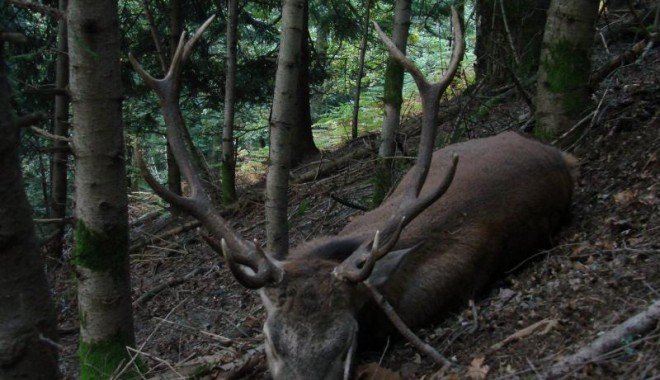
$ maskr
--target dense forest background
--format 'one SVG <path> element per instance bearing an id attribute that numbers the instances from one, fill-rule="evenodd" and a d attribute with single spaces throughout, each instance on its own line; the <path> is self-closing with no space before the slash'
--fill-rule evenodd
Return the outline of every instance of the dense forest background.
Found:
<path id="1" fill-rule="evenodd" d="M 310 62 L 310 89 L 314 140 L 319 149 L 330 149 L 351 139 L 350 122 L 357 75 L 364 4 L 347 2 L 343 4 L 310 3 L 310 42 L 313 46 Z M 279 2 L 246 2 L 239 5 L 237 81 L 235 121 L 239 180 L 258 177 L 268 156 L 268 122 L 272 98 L 279 40 L 278 22 L 281 15 Z M 156 178 L 167 183 L 163 122 L 156 99 L 129 66 L 128 51 L 139 58 L 148 72 L 158 73 L 162 71 L 160 59 L 168 60 L 173 54 L 170 43 L 172 2 L 120 2 L 119 11 L 121 35 L 123 103 L 123 122 L 129 142 L 140 141 Z M 211 14 L 218 15 L 195 51 L 184 73 L 181 106 L 194 143 L 213 169 L 218 171 L 224 111 L 226 36 L 226 7 L 218 2 L 190 2 L 183 6 L 179 22 L 190 34 Z M 57 47 L 57 18 L 19 7 L 7 6 L 2 10 L 6 28 L 23 32 L 30 43 L 8 46 L 7 57 L 11 85 L 15 89 L 11 101 L 19 115 L 41 113 L 49 116 L 35 126 L 47 130 L 51 130 Z M 449 3 L 424 3 L 413 5 L 408 54 L 430 77 L 439 75 L 448 62 L 448 58 L 431 53 L 447 50 L 451 37 L 449 21 Z M 369 32 L 360 100 L 359 135 L 380 129 L 386 54 L 375 34 Z M 37 218 L 47 218 L 51 196 L 49 156 L 51 141 L 33 133 L 27 133 L 21 141 L 27 192 Z M 370 18 L 391 29 L 393 4 L 374 2 Z M 409 117 L 420 110 L 414 99 L 416 91 L 411 78 L 406 78 L 404 90 L 404 117 Z M 469 21 L 466 34 L 469 54 L 464 67 L 470 68 L 474 60 L 475 25 Z M 129 161 L 130 186 L 133 191 L 149 189 Z M 467 69 L 461 87 L 474 82 L 474 71 Z M 470 3 L 467 13 L 474 12 Z M 158 41 L 156 46 L 152 29 Z"/>
<path id="2" fill-rule="evenodd" d="M 334 234 L 359 211 L 377 206 L 409 165 L 419 139 L 421 105 L 413 79 L 391 61 L 370 23 L 378 23 L 428 78 L 440 78 L 447 68 L 455 43 L 450 18 L 452 5 L 460 11 L 467 53 L 440 106 L 438 147 L 511 129 L 530 134 L 577 155 L 582 164 L 573 220 L 540 262 L 500 283 L 478 303 L 419 334 L 459 366 L 443 374 L 408 344 L 361 359 L 358 378 L 483 377 L 544 377 L 557 362 L 651 305 L 646 326 L 621 337 L 590 365 L 575 364 L 568 376 L 599 378 L 603 376 L 651 378 L 658 376 L 657 294 L 660 287 L 657 219 L 659 53 L 656 45 L 660 8 L 655 1 L 390 1 L 300 2 L 299 68 L 291 119 L 282 121 L 277 98 L 278 58 L 290 40 L 283 33 L 290 1 L 123 0 L 94 2 L 0 0 L 2 76 L 0 247 L 8 259 L 1 281 L 0 344 L 0 375 L 18 376 L 30 373 L 38 378 L 66 378 L 136 378 L 140 373 L 167 378 L 263 378 L 267 376 L 260 334 L 264 311 L 254 293 L 241 288 L 205 244 L 197 222 L 154 194 L 140 167 L 140 156 L 155 179 L 177 195 L 194 193 L 173 159 L 160 95 L 129 58 L 129 54 L 154 78 L 166 76 L 183 31 L 185 43 L 214 14 L 193 49 L 183 52 L 184 69 L 172 69 L 180 78 L 177 98 L 184 124 L 183 139 L 205 190 L 219 210 L 245 233 L 272 246 L 264 206 L 269 200 L 265 173 L 271 173 L 279 121 L 292 124 L 284 218 L 292 246 L 320 234 Z M 94 302 L 94 295 L 119 301 L 105 306 Z M 27 333 L 23 326 L 40 325 L 39 334 Z M 387 133 L 392 110 L 396 110 L 394 129 Z M 611 310 L 613 301 L 622 303 L 620 310 Z"/>

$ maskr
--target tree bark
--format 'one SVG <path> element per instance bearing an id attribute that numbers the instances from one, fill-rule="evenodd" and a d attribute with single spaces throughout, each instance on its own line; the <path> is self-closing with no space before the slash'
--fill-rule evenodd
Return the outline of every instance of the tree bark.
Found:
<path id="1" fill-rule="evenodd" d="M 237 18 L 238 8 L 238 0 L 228 0 L 227 5 L 227 37 L 226 77 L 225 90 L 224 119 L 224 125 L 222 133 L 222 157 L 221 180 L 223 203 L 229 205 L 235 202 L 237 198 L 236 192 L 235 173 L 236 163 L 234 141 L 234 118 L 236 98 L 236 84 L 237 42 L 238 22 Z"/>
<path id="2" fill-rule="evenodd" d="M 372 203 L 375 207 L 380 204 L 392 185 L 392 162 L 391 158 L 395 153 L 395 136 L 400 124 L 400 112 L 402 101 L 403 80 L 404 70 L 397 62 L 390 57 L 387 61 L 384 89 L 384 118 L 379 149 L 374 178 L 374 191 Z M 411 17 L 411 0 L 396 0 L 392 41 L 402 53 L 406 55 L 406 49 Z"/>
<path id="3" fill-rule="evenodd" d="M 590 52 L 594 38 L 594 24 L 597 18 L 599 2 L 594 0 L 569 1 L 565 0 L 553 0 L 550 6 L 543 42 L 537 85 L 536 136 L 545 140 L 551 140 L 569 128 L 576 122 L 589 103 L 590 92 L 588 84 L 591 64 Z"/>
<path id="4" fill-rule="evenodd" d="M 353 106 L 351 135 L 352 139 L 356 139 L 358 135 L 359 104 L 360 103 L 361 87 L 362 78 L 364 74 L 364 65 L 369 32 L 370 16 L 371 0 L 366 0 L 365 15 L 364 15 L 362 35 L 359 52 L 358 73 L 356 81 L 356 86 Z"/>
<path id="5" fill-rule="evenodd" d="M 0 174 L 0 255 L 1 264 L 0 269 L 0 379 L 28 379 L 47 380 L 59 378 L 57 346 L 53 343 L 57 340 L 56 318 L 44 270 L 44 265 L 37 246 L 31 208 L 28 202 L 24 187 L 18 151 L 19 143 L 19 127 L 12 123 L 9 111 L 9 87 L 4 58 L 4 42 L 0 36 Z"/>
<path id="6" fill-rule="evenodd" d="M 301 44 L 305 34 L 304 30 L 304 10 L 308 0 L 283 0 L 282 13 L 282 26 L 274 95 L 270 126 L 270 155 L 265 206 L 267 245 L 268 250 L 278 259 L 284 258 L 288 251 L 288 224 L 287 220 L 288 188 L 288 182 L 291 158 L 291 130 L 298 121 L 298 94 L 301 65 Z"/>
<path id="7" fill-rule="evenodd" d="M 76 266 L 81 334 L 79 351 L 81 379 L 108 378 L 122 364 L 130 360 L 125 346 L 134 346 L 134 339 L 128 254 L 128 228 L 126 176 L 121 102 L 122 98 L 120 67 L 120 42 L 116 0 L 71 0 L 69 4 L 68 21 L 70 56 L 70 75 L 73 112 L 73 143 L 75 158 L 75 222 L 73 262 Z M 135 375 L 131 369 L 125 375 Z"/>
<path id="8" fill-rule="evenodd" d="M 181 0 L 170 0 L 170 26 L 171 30 L 169 46 L 170 52 L 169 57 L 173 57 L 175 51 L 179 41 L 182 31 Z M 168 189 L 178 195 L 182 195 L 181 176 L 181 172 L 171 151 L 171 148 L 168 142 L 167 147 Z M 179 212 L 172 205 L 169 210 L 176 216 Z M 163 75 L 167 74 L 163 71 Z"/>
<path id="9" fill-rule="evenodd" d="M 309 81 L 310 53 L 308 20 L 309 18 L 308 0 L 304 0 L 299 2 L 298 6 L 302 7 L 302 26 L 300 42 L 300 61 L 298 71 L 298 84 L 296 94 L 296 101 L 297 105 L 296 110 L 297 119 L 291 129 L 291 145 L 296 148 L 291 150 L 291 167 L 296 167 L 301 164 L 318 158 L 320 153 L 313 140 L 310 101 L 310 85 Z"/>
<path id="10" fill-rule="evenodd" d="M 68 148 L 68 142 L 55 140 L 53 144 L 56 149 L 52 155 L 51 164 L 51 196 L 49 217 L 60 219 L 66 217 L 67 190 L 67 174 L 69 153 L 64 148 Z M 66 20 L 59 20 L 58 24 L 56 74 L 56 89 L 63 89 L 67 87 L 69 82 L 69 67 L 67 33 Z M 55 98 L 53 135 L 67 137 L 69 130 L 69 96 L 64 94 L 57 94 Z M 54 244 L 50 245 L 52 250 L 51 254 L 56 257 L 61 256 L 62 252 L 65 224 L 54 225 L 55 235 L 53 239 Z M 67 0 L 59 0 L 59 10 L 65 15 L 67 7 Z"/>

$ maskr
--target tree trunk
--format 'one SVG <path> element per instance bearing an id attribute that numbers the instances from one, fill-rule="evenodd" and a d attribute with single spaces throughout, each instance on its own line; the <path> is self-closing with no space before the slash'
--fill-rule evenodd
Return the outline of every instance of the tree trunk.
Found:
<path id="1" fill-rule="evenodd" d="M 594 0 L 569 1 L 565 0 L 553 0 L 550 6 L 543 42 L 543 48 L 537 83 L 536 136 L 545 140 L 549 140 L 571 127 L 578 119 L 589 103 L 589 93 L 588 83 L 590 72 L 590 52 L 594 38 L 594 24 L 597 18 L 599 2 Z"/>
<path id="2" fill-rule="evenodd" d="M 477 17 L 477 37 L 475 52 L 477 58 L 476 65 L 476 81 L 485 81 L 486 87 L 495 87 L 512 83 L 512 73 L 524 78 L 535 74 L 538 68 L 541 45 L 544 27 L 550 0 L 477 0 L 475 4 Z"/>
<path id="3" fill-rule="evenodd" d="M 224 119 L 224 127 L 222 133 L 222 163 L 221 180 L 223 203 L 227 205 L 234 203 L 237 198 L 236 192 L 235 173 L 236 162 L 235 158 L 234 135 L 234 117 L 236 98 L 235 86 L 236 88 L 237 36 L 238 29 L 237 26 L 238 0 L 228 0 L 227 21 L 227 37 L 226 77 L 225 90 Z"/>
<path id="4" fill-rule="evenodd" d="M 309 80 L 310 54 L 308 21 L 309 17 L 308 0 L 300 1 L 303 6 L 301 39 L 299 48 L 300 50 L 300 63 L 298 71 L 298 85 L 296 93 L 297 101 L 296 111 L 297 119 L 291 129 L 291 145 L 296 148 L 291 150 L 291 167 L 295 167 L 305 162 L 312 160 L 317 159 L 320 153 L 313 140 L 310 101 L 310 87 Z"/>
<path id="5" fill-rule="evenodd" d="M 9 87 L 4 58 L 4 42 L 0 36 L 0 174 L 0 255 L 1 264 L 0 269 L 0 379 L 23 379 L 54 380 L 59 378 L 57 346 L 53 343 L 57 340 L 57 330 L 56 319 L 44 270 L 44 265 L 37 246 L 31 208 L 26 197 L 18 152 L 19 142 L 19 127 L 12 123 L 9 111 Z"/>
<path id="6" fill-rule="evenodd" d="M 170 52 L 169 57 L 173 57 L 175 51 L 179 41 L 182 31 L 181 0 L 170 0 L 170 26 L 171 30 L 170 39 Z M 182 195 L 181 177 L 181 173 L 170 147 L 168 142 L 167 147 L 168 189 L 178 195 Z M 178 214 L 178 211 L 172 206 L 169 208 L 173 215 Z M 165 75 L 166 71 L 162 74 Z"/>
<path id="7" fill-rule="evenodd" d="M 392 185 L 392 162 L 391 158 L 395 153 L 395 136 L 400 124 L 400 112 L 402 101 L 403 78 L 404 72 L 403 68 L 392 58 L 388 58 L 386 68 L 383 100 L 384 104 L 384 119 L 378 156 L 374 178 L 374 191 L 372 202 L 375 207 L 380 204 Z M 394 22 L 392 40 L 402 53 L 406 55 L 406 49 L 411 17 L 411 0 L 397 0 L 395 5 Z"/>
<path id="8" fill-rule="evenodd" d="M 125 346 L 134 346 L 134 339 L 128 254 L 128 224 L 125 161 L 121 105 L 122 95 L 120 69 L 120 43 L 116 0 L 91 1 L 71 0 L 69 6 L 68 21 L 70 56 L 70 85 L 73 109 L 73 142 L 75 158 L 75 224 L 73 262 L 76 266 L 81 337 L 79 350 L 81 379 L 107 378 L 123 363 L 128 363 L 129 356 Z M 136 376 L 131 369 L 126 373 Z"/>
<path id="9" fill-rule="evenodd" d="M 55 150 L 52 156 L 51 167 L 51 196 L 49 217 L 61 219 L 66 217 L 68 153 L 66 149 L 69 145 L 63 141 L 54 141 Z M 66 20 L 59 20 L 58 29 L 58 52 L 56 66 L 56 89 L 65 89 L 69 82 L 69 68 L 67 34 Z M 68 137 L 69 125 L 69 100 L 68 95 L 58 94 L 55 98 L 53 135 Z M 53 241 L 51 254 L 55 257 L 60 257 L 62 253 L 63 240 L 65 227 L 65 223 L 55 224 L 55 234 Z M 67 0 L 59 0 L 59 10 L 66 15 Z"/>
<path id="10" fill-rule="evenodd" d="M 304 10 L 299 0 L 283 0 L 282 13 L 282 26 L 274 95 L 270 124 L 270 154 L 265 207 L 267 243 L 267 248 L 276 258 L 281 259 L 286 256 L 288 249 L 288 224 L 287 220 L 288 188 L 288 181 L 291 157 L 291 130 L 298 121 L 298 94 L 301 65 L 301 43 L 305 35 L 304 22 Z M 306 4 L 308 0 L 302 0 Z"/>
<path id="11" fill-rule="evenodd" d="M 371 0 L 366 0 L 366 7 L 363 24 L 362 36 L 360 46 L 359 54 L 358 73 L 356 81 L 356 86 L 353 106 L 351 135 L 352 139 L 356 139 L 358 135 L 359 104 L 360 103 L 361 87 L 362 78 L 364 74 L 364 64 L 369 31 L 370 17 Z"/>

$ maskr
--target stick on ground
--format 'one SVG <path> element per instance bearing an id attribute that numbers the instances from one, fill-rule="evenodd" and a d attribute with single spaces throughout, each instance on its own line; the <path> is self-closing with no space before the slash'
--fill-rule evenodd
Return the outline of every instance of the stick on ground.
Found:
<path id="1" fill-rule="evenodd" d="M 562 377 L 570 371 L 593 361 L 599 356 L 612 350 L 621 345 L 622 340 L 628 336 L 640 334 L 652 329 L 657 325 L 660 318 L 660 300 L 657 300 L 645 310 L 623 322 L 623 323 L 608 331 L 594 341 L 588 346 L 581 349 L 574 354 L 564 359 L 552 366 L 546 376 L 546 378 L 551 379 Z"/>

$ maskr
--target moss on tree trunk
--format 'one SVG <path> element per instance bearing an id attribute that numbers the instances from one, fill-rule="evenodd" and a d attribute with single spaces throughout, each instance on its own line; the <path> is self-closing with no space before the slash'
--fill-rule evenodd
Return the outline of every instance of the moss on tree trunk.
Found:
<path id="1" fill-rule="evenodd" d="M 594 23 L 598 14 L 598 2 L 591 0 L 570 1 L 566 0 L 553 0 L 550 5 L 544 36 L 537 87 L 535 136 L 546 141 L 553 140 L 573 125 L 588 108 L 590 91 L 588 85 L 590 70 L 590 52 L 594 38 Z M 570 144 L 571 138 L 564 140 Z"/>

